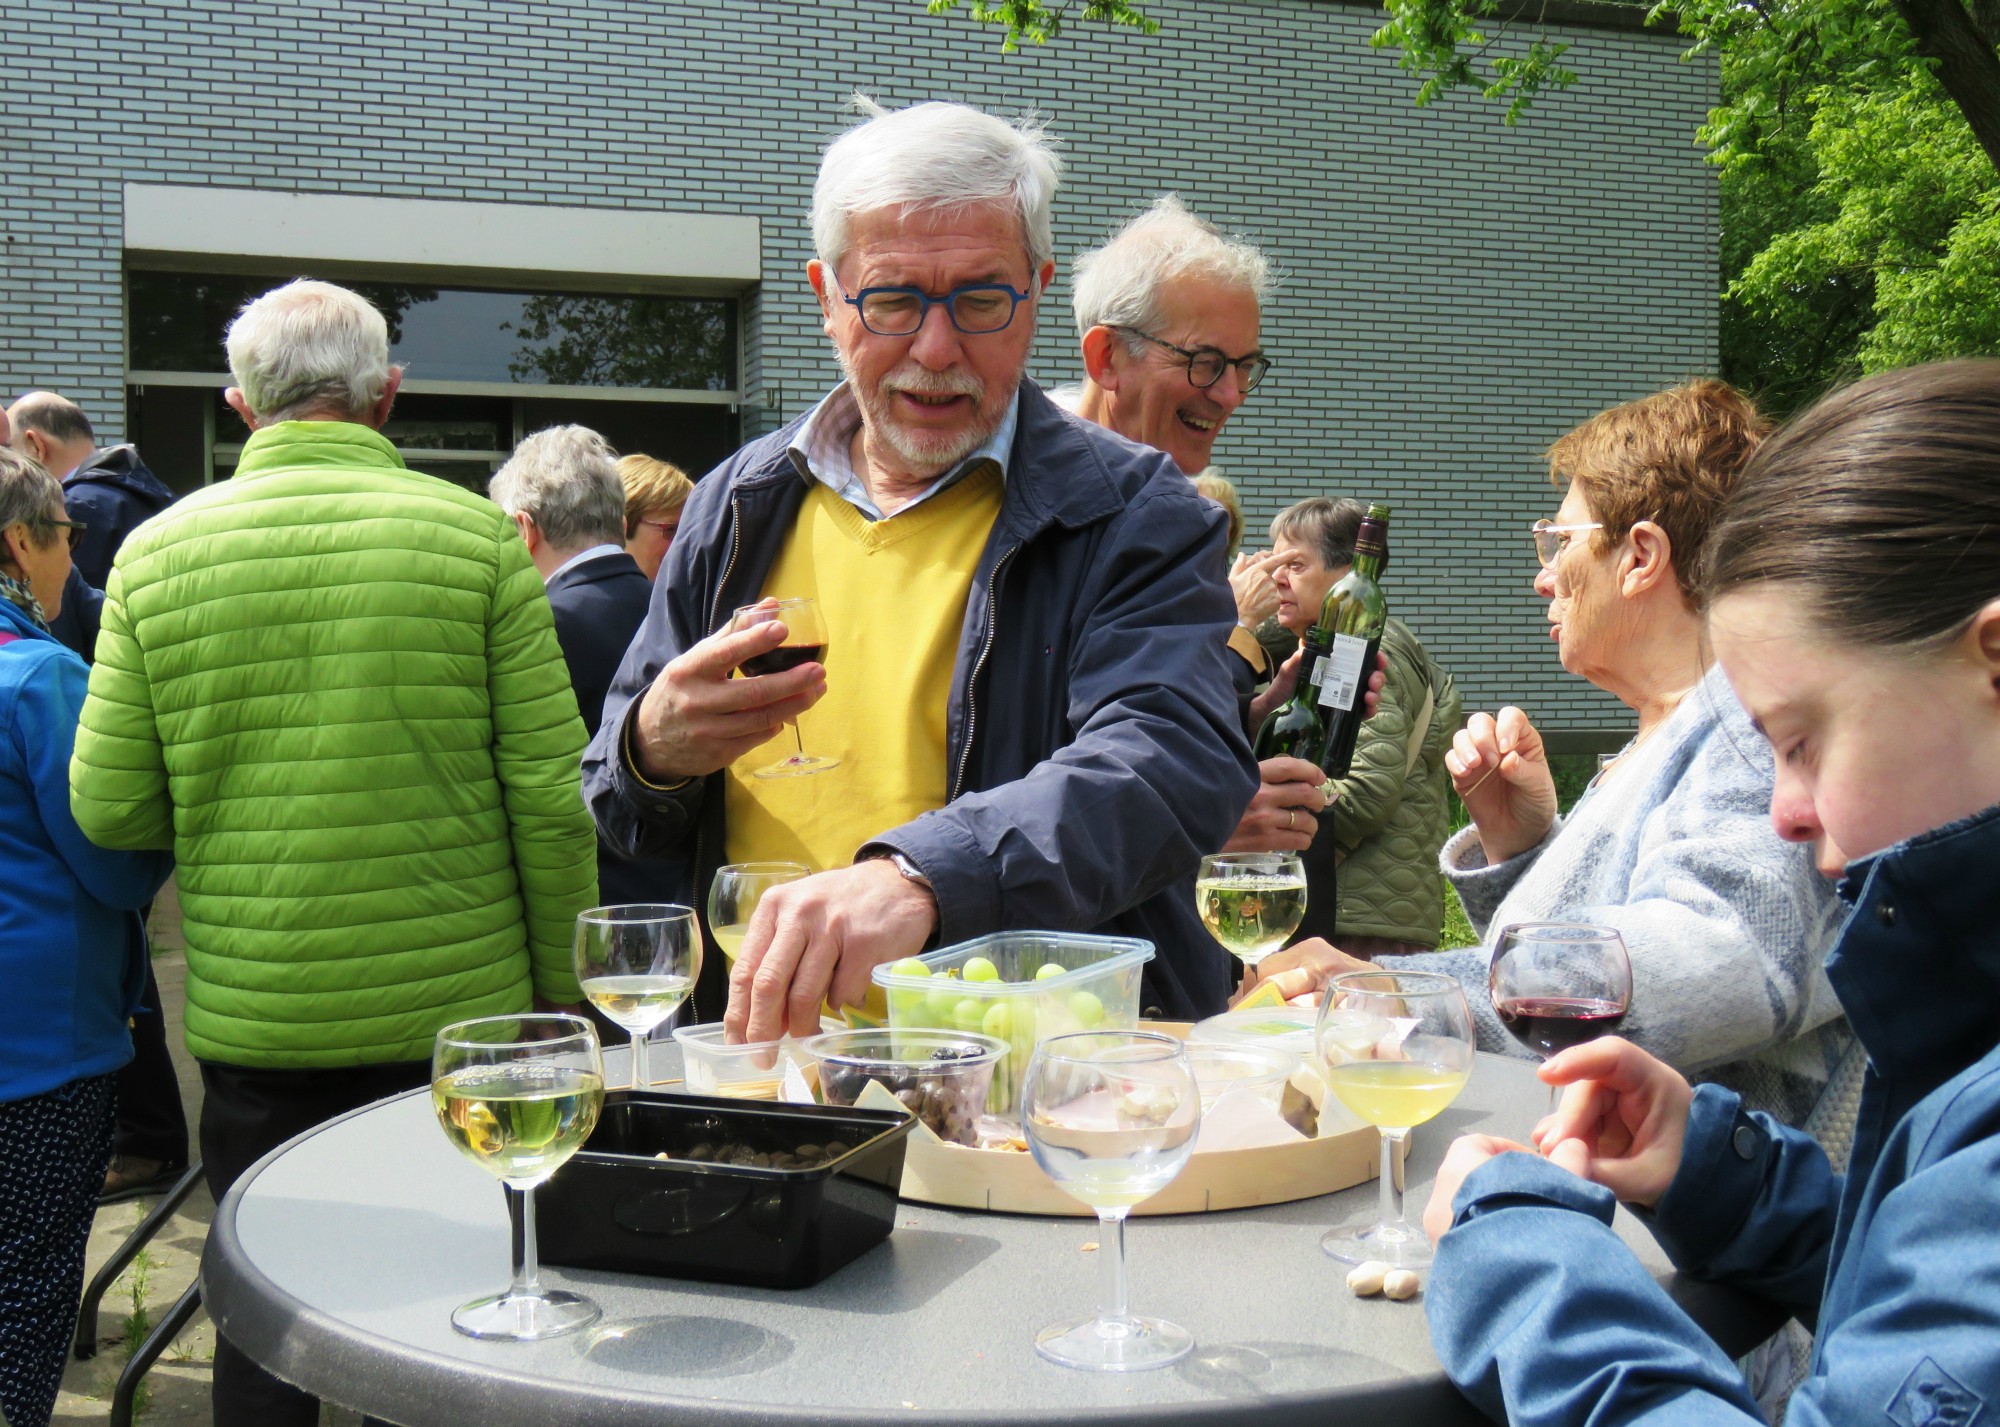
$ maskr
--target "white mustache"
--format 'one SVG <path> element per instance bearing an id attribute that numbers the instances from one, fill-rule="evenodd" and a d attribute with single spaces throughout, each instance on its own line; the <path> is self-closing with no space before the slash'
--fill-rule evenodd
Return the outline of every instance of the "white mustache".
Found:
<path id="1" fill-rule="evenodd" d="M 984 397 L 984 382 L 970 373 L 933 372 L 918 365 L 891 373 L 882 380 L 881 389 L 885 394 L 904 392 L 920 396 L 966 396 L 978 401 Z"/>

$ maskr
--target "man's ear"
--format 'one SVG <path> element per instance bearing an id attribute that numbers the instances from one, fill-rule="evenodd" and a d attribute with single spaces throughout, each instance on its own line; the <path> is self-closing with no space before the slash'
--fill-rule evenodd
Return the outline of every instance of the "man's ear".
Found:
<path id="1" fill-rule="evenodd" d="M 382 393 L 364 418 L 364 424 L 378 431 L 386 424 L 403 379 L 404 369 L 399 366 L 392 366 L 389 370 Z"/>
<path id="2" fill-rule="evenodd" d="M 1122 339 L 1116 331 L 1108 326 L 1098 325 L 1087 330 L 1082 339 L 1082 350 L 1087 376 L 1099 388 L 1109 391 L 1116 390 L 1119 384 L 1121 360 L 1124 355 Z"/>
<path id="3" fill-rule="evenodd" d="M 823 329 L 830 338 L 833 334 L 832 319 L 832 306 L 833 296 L 830 290 L 829 271 L 823 262 L 816 258 L 809 261 L 806 266 L 808 279 L 818 301 L 822 316 Z"/>
<path id="4" fill-rule="evenodd" d="M 2000 696 L 2000 599 L 1989 602 L 1975 613 L 1965 637 L 1965 644 L 1969 656 L 1978 660 L 1985 670 L 1996 696 Z"/>
<path id="5" fill-rule="evenodd" d="M 542 540 L 542 536 L 532 516 L 524 511 L 511 512 L 511 516 L 531 554 L 536 553 Z"/>
<path id="6" fill-rule="evenodd" d="M 1665 586 L 1679 587 L 1674 569 L 1671 539 L 1663 528 L 1653 521 L 1647 520 L 1633 524 L 1626 537 L 1627 552 L 1621 564 L 1621 592 L 1628 598 Z"/>
<path id="7" fill-rule="evenodd" d="M 226 389 L 224 395 L 226 404 L 238 415 L 248 429 L 254 432 L 259 428 L 259 422 L 251 410 L 241 389 L 233 386 Z"/>

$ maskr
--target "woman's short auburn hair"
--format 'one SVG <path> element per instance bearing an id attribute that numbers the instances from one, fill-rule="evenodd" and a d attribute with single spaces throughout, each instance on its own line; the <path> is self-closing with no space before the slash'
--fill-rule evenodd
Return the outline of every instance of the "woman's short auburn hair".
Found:
<path id="1" fill-rule="evenodd" d="M 643 454 L 634 453 L 620 458 L 617 463 L 617 470 L 625 491 L 625 536 L 628 541 L 634 537 L 640 520 L 650 514 L 666 514 L 678 509 L 693 491 L 693 483 L 683 470 L 669 462 Z"/>
<path id="2" fill-rule="evenodd" d="M 1742 474 L 1746 462 L 1772 427 L 1749 398 L 1719 379 L 1697 379 L 1602 412 L 1556 441 L 1547 452 L 1552 483 L 1559 489 L 1578 487 L 1602 527 L 1593 548 L 1608 550 L 1642 520 L 1656 523 L 1668 536 L 1677 583 L 1690 607 L 1698 606 L 1696 579 L 1711 523 Z"/>

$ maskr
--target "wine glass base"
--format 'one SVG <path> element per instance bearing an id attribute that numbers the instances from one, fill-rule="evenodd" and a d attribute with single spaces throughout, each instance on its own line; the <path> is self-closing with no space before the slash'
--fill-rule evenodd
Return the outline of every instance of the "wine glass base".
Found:
<path id="1" fill-rule="evenodd" d="M 755 771 L 753 776 L 764 779 L 813 774 L 840 767 L 841 759 L 809 755 L 796 755 Z"/>
<path id="2" fill-rule="evenodd" d="M 1035 1348 L 1039 1355 L 1062 1366 L 1087 1370 L 1120 1372 L 1145 1370 L 1167 1366 L 1185 1358 L 1193 1347 L 1193 1337 L 1187 1330 L 1158 1318 L 1136 1317 L 1107 1321 L 1094 1316 L 1051 1325 L 1037 1334 Z"/>
<path id="3" fill-rule="evenodd" d="M 1351 1264 L 1378 1262 L 1393 1268 L 1421 1269 L 1430 1266 L 1433 1256 L 1432 1244 L 1421 1230 L 1407 1223 L 1384 1224 L 1371 1220 L 1341 1226 L 1327 1232 L 1320 1240 L 1321 1249 L 1330 1257 Z"/>
<path id="4" fill-rule="evenodd" d="M 587 1297 L 561 1290 L 546 1290 L 537 1294 L 515 1294 L 510 1291 L 466 1303 L 452 1313 L 452 1327 L 466 1336 L 486 1340 L 531 1341 L 558 1336 L 584 1328 L 601 1318 L 601 1308 Z"/>

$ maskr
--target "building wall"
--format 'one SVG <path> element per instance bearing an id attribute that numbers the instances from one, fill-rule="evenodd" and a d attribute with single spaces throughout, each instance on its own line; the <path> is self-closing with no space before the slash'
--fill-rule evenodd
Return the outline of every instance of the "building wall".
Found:
<path id="1" fill-rule="evenodd" d="M 1243 489 L 1253 532 L 1288 501 L 1319 492 L 1387 499 L 1396 505 L 1390 597 L 1458 676 L 1471 708 L 1521 702 L 1552 728 L 1623 728 L 1628 714 L 1556 668 L 1535 597 L 1527 524 L 1555 507 L 1537 453 L 1591 412 L 1715 365 L 1716 191 L 1692 132 L 1718 93 L 1713 61 L 1683 63 L 1675 37 L 1597 28 L 1563 33 L 1582 82 L 1508 129 L 1497 106 L 1458 96 L 1419 111 L 1392 54 L 1367 47 L 1379 9 L 1322 0 L 1153 0 L 1157 37 L 1078 24 L 1054 45 L 1003 55 L 996 30 L 924 15 L 921 0 L 715 0 L 711 3 L 409 3 L 368 8 L 277 0 L 247 12 L 223 0 L 14 0 L 15 32 L 62 38 L 37 56 L 53 89 L 9 101 L 8 130 L 23 159 L 4 166 L 5 256 L 0 259 L 0 392 L 50 385 L 80 399 L 111 440 L 122 420 L 121 184 L 129 181 L 760 215 L 764 285 L 745 304 L 746 435 L 798 414 L 837 377 L 801 269 L 810 252 L 804 217 L 818 149 L 842 125 L 841 99 L 858 86 L 891 106 L 941 96 L 1013 112 L 1034 105 L 1066 141 L 1070 171 L 1057 215 L 1061 264 L 1166 189 L 1267 246 L 1285 277 L 1264 329 L 1277 368 L 1217 443 L 1217 458 Z M 1031 366 L 1045 383 L 1080 377 L 1062 273 Z"/>

